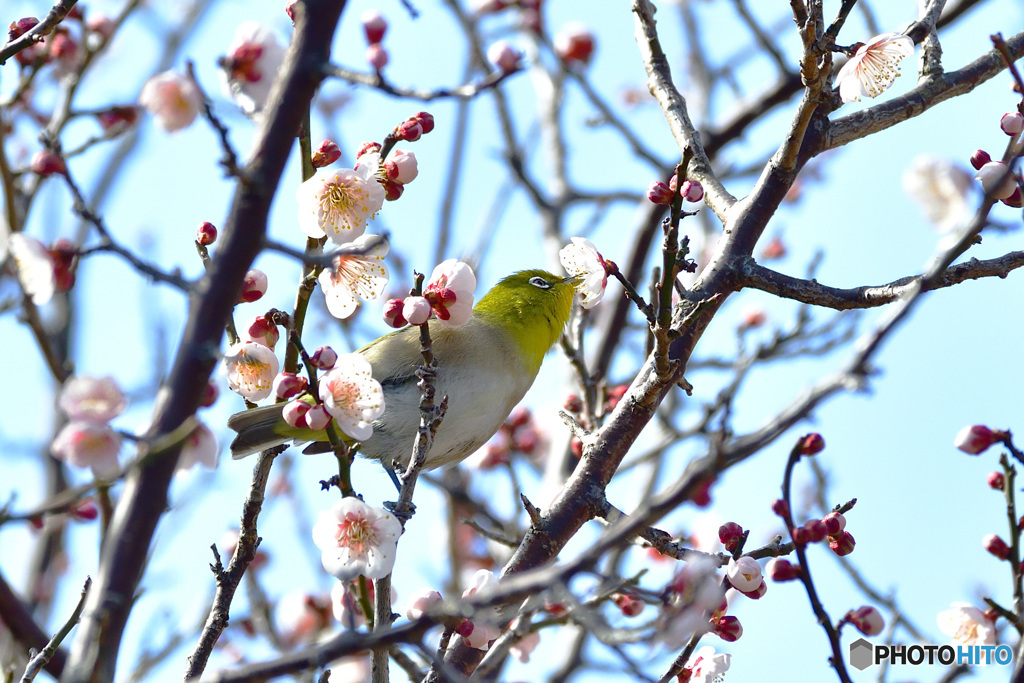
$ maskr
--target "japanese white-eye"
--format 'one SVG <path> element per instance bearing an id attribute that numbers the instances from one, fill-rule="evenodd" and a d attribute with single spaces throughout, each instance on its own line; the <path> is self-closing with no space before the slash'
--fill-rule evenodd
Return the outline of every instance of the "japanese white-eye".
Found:
<path id="1" fill-rule="evenodd" d="M 571 314 L 576 277 L 563 278 L 542 270 L 528 270 L 512 274 L 499 282 L 477 303 L 467 324 L 449 328 L 433 318 L 427 323 L 438 368 L 434 383 L 438 399 L 448 396 L 447 412 L 437 431 L 424 467 L 429 469 L 461 461 L 486 443 L 497 431 L 532 384 L 550 347 L 557 341 Z M 389 465 L 396 460 L 406 465 L 411 457 L 420 417 L 420 393 L 415 372 L 422 363 L 418 328 L 409 326 L 376 339 L 357 352 L 370 362 L 373 378 L 381 383 L 384 399 L 384 414 L 373 423 L 373 435 L 360 444 L 359 452 Z M 237 459 L 287 442 L 328 441 L 326 432 L 292 427 L 282 419 L 283 403 L 240 412 L 230 417 L 227 425 L 239 433 L 231 444 L 232 456 Z"/>

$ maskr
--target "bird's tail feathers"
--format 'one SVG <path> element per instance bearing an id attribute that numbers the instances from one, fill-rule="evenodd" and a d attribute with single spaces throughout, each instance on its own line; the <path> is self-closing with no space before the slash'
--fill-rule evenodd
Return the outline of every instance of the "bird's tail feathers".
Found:
<path id="1" fill-rule="evenodd" d="M 280 445 L 292 440 L 290 436 L 279 433 L 283 419 L 282 415 L 284 404 L 275 404 L 239 412 L 229 417 L 227 425 L 238 433 L 230 446 L 232 459 L 240 459 L 252 454 Z"/>

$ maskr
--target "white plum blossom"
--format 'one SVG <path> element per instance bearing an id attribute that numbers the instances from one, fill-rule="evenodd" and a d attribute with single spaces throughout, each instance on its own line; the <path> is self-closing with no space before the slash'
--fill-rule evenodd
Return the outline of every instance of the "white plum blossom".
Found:
<path id="1" fill-rule="evenodd" d="M 606 290 L 608 277 L 608 270 L 607 263 L 591 241 L 585 238 L 573 237 L 570 244 L 562 248 L 559 253 L 560 262 L 570 276 L 578 278 L 576 288 L 581 296 L 581 306 L 586 309 L 591 308 L 601 301 Z"/>
<path id="2" fill-rule="evenodd" d="M 403 185 L 412 182 L 418 175 L 418 163 L 415 155 L 412 151 L 404 150 L 396 150 L 391 154 L 391 158 L 385 165 L 388 169 L 390 179 Z"/>
<path id="3" fill-rule="evenodd" d="M 972 211 L 967 199 L 973 183 L 968 171 L 943 158 L 925 155 L 916 157 L 902 175 L 903 188 L 919 205 L 930 222 L 943 232 L 952 231 Z"/>
<path id="4" fill-rule="evenodd" d="M 46 305 L 52 298 L 56 290 L 56 264 L 48 249 L 41 242 L 20 232 L 10 233 L 5 244 L 0 247 L 0 265 L 10 257 L 10 262 L 16 274 L 23 291 L 36 306 Z"/>
<path id="5" fill-rule="evenodd" d="M 540 634 L 537 630 L 527 634 L 510 647 L 509 652 L 521 662 L 526 663 L 530 662 L 530 656 L 539 643 L 540 639 Z"/>
<path id="6" fill-rule="evenodd" d="M 272 349 L 252 341 L 242 341 L 229 348 L 222 362 L 222 371 L 226 376 L 230 389 L 252 402 L 257 402 L 271 395 L 274 380 L 279 370 L 279 362 Z"/>
<path id="7" fill-rule="evenodd" d="M 180 473 L 192 469 L 197 463 L 208 469 L 216 469 L 218 462 L 218 445 L 216 437 L 210 428 L 200 421 L 186 439 L 181 450 L 176 468 L 176 472 Z"/>
<path id="8" fill-rule="evenodd" d="M 388 272 L 383 262 L 389 251 L 389 245 L 386 239 L 373 235 L 362 235 L 350 244 L 352 254 L 342 254 L 334 257 L 333 267 L 324 269 L 317 278 L 324 292 L 328 310 L 335 318 L 344 319 L 352 315 L 361 302 L 377 298 L 389 281 Z"/>
<path id="9" fill-rule="evenodd" d="M 723 680 L 725 672 L 729 669 L 731 662 L 731 655 L 716 653 L 712 646 L 702 646 L 688 660 L 685 668 L 690 670 L 691 675 L 689 679 L 690 683 L 716 683 Z"/>
<path id="10" fill-rule="evenodd" d="M 700 557 L 687 562 L 670 584 L 669 600 L 660 619 L 659 637 L 669 648 L 678 649 L 695 633 L 703 633 L 710 629 L 709 613 L 720 607 L 724 594 L 717 572 L 717 564 L 712 560 Z"/>
<path id="11" fill-rule="evenodd" d="M 151 78 L 143 85 L 139 98 L 139 104 L 151 114 L 159 126 L 169 132 L 175 132 L 187 127 L 196 119 L 203 102 L 201 93 L 191 78 L 172 71 L 166 71 Z"/>
<path id="12" fill-rule="evenodd" d="M 499 636 L 502 630 L 498 625 L 498 611 L 494 608 L 477 608 L 472 618 L 464 621 L 460 626 L 458 631 L 464 642 L 470 647 L 486 651 L 489 647 L 491 642 Z M 484 569 L 480 569 L 472 577 L 471 585 L 463 593 L 463 598 L 468 598 L 478 593 L 482 595 L 492 592 L 498 588 L 499 582 L 491 571 Z"/>
<path id="13" fill-rule="evenodd" d="M 762 574 L 761 569 L 757 561 L 748 556 L 743 556 L 738 559 L 730 559 L 727 568 L 727 574 L 730 584 L 738 590 L 742 592 L 747 592 L 755 590 L 760 586 L 762 579 Z"/>
<path id="14" fill-rule="evenodd" d="M 874 37 L 857 49 L 854 55 L 840 69 L 835 79 L 842 101 L 846 103 L 858 100 L 863 96 L 874 98 L 889 88 L 899 74 L 899 64 L 902 59 L 912 55 L 914 51 L 914 42 L 910 37 L 899 33 L 885 33 Z"/>
<path id="15" fill-rule="evenodd" d="M 285 53 L 285 49 L 274 34 L 255 21 L 246 21 L 238 26 L 229 49 L 229 53 L 223 62 L 226 92 L 235 100 L 245 113 L 251 116 L 261 111 L 266 105 L 272 85 L 283 64 Z"/>
<path id="16" fill-rule="evenodd" d="M 97 478 L 110 478 L 118 472 L 119 466 L 117 457 L 121 447 L 122 437 L 108 425 L 84 420 L 73 420 L 64 425 L 51 445 L 51 451 L 54 457 L 76 467 L 91 468 Z"/>
<path id="17" fill-rule="evenodd" d="M 401 311 L 401 317 L 405 319 L 409 324 L 416 325 L 421 325 L 425 323 L 430 319 L 432 312 L 432 308 L 429 301 L 425 298 L 421 296 L 409 296 L 404 299 Z"/>
<path id="18" fill-rule="evenodd" d="M 87 420 L 101 423 L 109 421 L 123 412 L 127 406 L 127 400 L 117 383 L 112 377 L 97 378 L 85 376 L 73 376 L 66 381 L 62 387 L 58 401 L 60 408 L 73 420 Z"/>
<path id="19" fill-rule="evenodd" d="M 299 226 L 306 235 L 315 239 L 327 237 L 336 244 L 343 245 L 353 241 L 364 233 L 367 221 L 373 218 L 381 208 L 385 199 L 385 190 L 375 177 L 370 165 L 366 164 L 353 169 L 321 169 L 311 178 L 300 185 L 297 192 L 299 211 Z"/>
<path id="20" fill-rule="evenodd" d="M 968 603 L 954 602 L 949 610 L 944 610 L 937 615 L 937 623 L 940 631 L 951 638 L 951 643 L 955 645 L 996 645 L 996 632 L 993 622 L 986 618 L 982 611 Z"/>
<path id="21" fill-rule="evenodd" d="M 339 428 L 346 434 L 354 439 L 361 441 L 368 439 L 373 433 L 372 422 L 383 415 L 385 407 L 381 384 L 373 378 L 371 365 L 363 356 L 354 353 L 340 355 L 333 368 L 322 377 L 319 383 L 319 396 L 325 408 L 337 422 Z"/>
<path id="22" fill-rule="evenodd" d="M 321 560 L 325 570 L 340 580 L 349 580 L 361 575 L 369 579 L 379 579 L 388 575 L 394 567 L 397 544 L 402 531 L 401 523 L 388 511 L 370 506 L 354 497 L 346 497 L 336 502 L 329 510 L 321 511 L 312 530 L 313 541 L 321 551 Z"/>
<path id="23" fill-rule="evenodd" d="M 476 286 L 476 276 L 467 264 L 454 259 L 449 259 L 436 266 L 423 289 L 423 297 L 429 302 L 436 317 L 447 327 L 457 327 L 466 323 L 472 315 L 473 301 L 473 292 Z"/>

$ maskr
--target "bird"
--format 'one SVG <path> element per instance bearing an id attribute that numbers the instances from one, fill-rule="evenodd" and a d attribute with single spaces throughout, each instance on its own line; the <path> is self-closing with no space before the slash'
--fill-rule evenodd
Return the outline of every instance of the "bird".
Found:
<path id="1" fill-rule="evenodd" d="M 451 328 L 432 317 L 428 322 L 437 369 L 434 384 L 437 397 L 447 396 L 447 410 L 436 432 L 423 468 L 432 469 L 461 461 L 483 446 L 499 429 L 533 383 L 547 353 L 562 334 L 571 313 L 578 276 L 561 277 L 543 270 L 524 270 L 505 277 L 477 302 L 467 323 Z M 419 329 L 411 325 L 376 339 L 357 351 L 371 364 L 373 378 L 381 384 L 385 411 L 373 424 L 373 434 L 359 445 L 360 454 L 381 461 L 387 469 L 396 461 L 405 468 L 410 460 L 420 420 L 420 393 L 416 371 L 422 364 Z M 227 425 L 238 433 L 230 447 L 235 460 L 292 441 L 327 441 L 327 431 L 315 432 L 290 426 L 282 419 L 283 403 L 238 412 L 230 417 Z M 315 443 L 312 450 L 327 451 L 326 444 Z"/>

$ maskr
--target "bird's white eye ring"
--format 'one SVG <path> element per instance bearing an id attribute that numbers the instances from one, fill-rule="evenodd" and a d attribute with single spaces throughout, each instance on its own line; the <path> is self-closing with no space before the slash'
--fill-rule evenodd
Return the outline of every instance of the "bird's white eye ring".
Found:
<path id="1" fill-rule="evenodd" d="M 532 285 L 542 289 L 548 289 L 553 285 L 543 278 L 539 276 L 535 276 L 530 278 L 528 282 Z"/>

